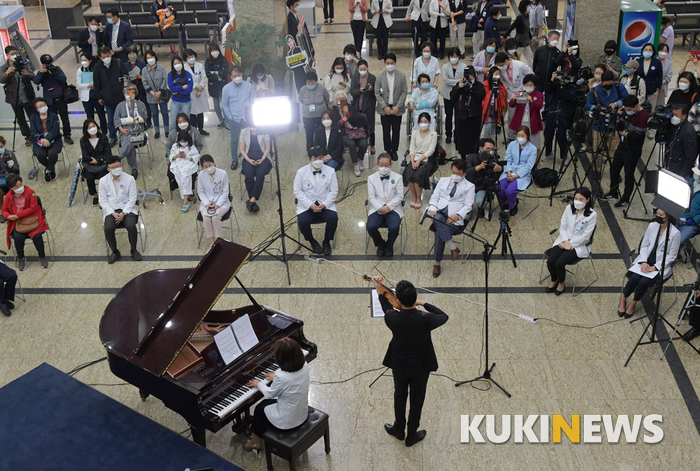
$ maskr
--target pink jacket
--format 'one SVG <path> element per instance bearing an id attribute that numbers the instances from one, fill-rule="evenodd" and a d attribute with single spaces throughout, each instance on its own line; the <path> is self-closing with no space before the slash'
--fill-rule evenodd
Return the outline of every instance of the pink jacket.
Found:
<path id="1" fill-rule="evenodd" d="M 359 7 L 361 11 L 363 21 L 367 21 L 366 13 L 369 9 L 369 5 L 368 0 L 360 0 Z M 348 9 L 350 13 L 350 20 L 353 21 L 354 8 L 356 4 L 354 0 L 349 0 L 349 7 Z"/>

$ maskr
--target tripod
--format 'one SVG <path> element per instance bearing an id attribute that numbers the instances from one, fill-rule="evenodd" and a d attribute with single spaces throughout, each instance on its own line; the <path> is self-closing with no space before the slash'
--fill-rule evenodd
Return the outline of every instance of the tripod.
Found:
<path id="1" fill-rule="evenodd" d="M 507 146 L 507 138 L 503 114 L 499 98 L 500 94 L 500 81 L 494 88 L 493 80 L 490 85 L 490 89 L 493 97 L 494 97 L 494 108 L 496 116 L 494 124 L 495 130 L 494 136 L 496 143 L 496 148 L 498 148 L 497 141 L 499 133 L 502 131 L 504 146 Z M 479 132 L 479 137 L 481 137 L 485 123 L 482 117 Z M 500 117 L 501 122 L 499 125 L 498 121 Z"/>
<path id="2" fill-rule="evenodd" d="M 643 207 L 645 214 L 649 214 L 642 195 L 642 191 L 640 190 L 641 184 L 646 174 L 649 164 L 658 144 L 660 154 L 664 155 L 665 152 L 666 142 L 660 142 L 655 140 L 655 142 L 644 164 L 644 168 L 641 170 L 639 178 L 635 180 L 635 188 L 632 193 L 627 207 L 623 211 L 623 215 L 625 219 L 647 222 L 649 218 L 635 218 L 628 216 L 628 212 L 631 207 L 633 201 L 636 194 L 639 194 L 639 199 Z"/>
<path id="3" fill-rule="evenodd" d="M 501 240 L 501 257 L 505 258 L 508 252 L 510 252 L 512 262 L 515 268 L 517 268 L 517 264 L 510 241 L 510 236 L 513 234 L 508 222 L 510 216 L 508 211 L 502 211 L 499 216 L 500 226 L 499 234 L 493 244 L 492 252 L 498 244 L 499 240 Z M 507 217 L 503 214 L 508 213 Z"/>
<path id="4" fill-rule="evenodd" d="M 566 141 L 565 154 L 561 156 L 561 162 L 556 182 L 551 188 L 549 199 L 551 207 L 554 196 L 570 193 L 575 191 L 581 186 L 578 165 L 578 154 L 583 143 L 564 137 Z M 553 136 L 555 140 L 552 145 L 554 146 L 553 153 L 553 168 L 556 168 L 556 161 L 557 149 L 563 147 L 559 143 L 561 126 L 567 127 L 562 116 L 561 101 L 559 101 L 557 109 L 555 112 L 555 128 Z M 569 189 L 557 191 L 559 183 L 573 162 L 573 168 L 572 181 L 573 187 Z M 575 113 L 573 122 L 576 123 L 581 119 L 580 112 L 580 108 L 578 108 Z M 546 144 L 540 152 L 540 157 L 545 150 Z M 572 156 L 567 161 L 566 155 Z M 587 126 L 586 133 L 589 129 Z"/>
<path id="5" fill-rule="evenodd" d="M 593 205 L 595 205 L 596 200 L 604 195 L 602 188 L 602 177 L 606 163 L 611 159 L 608 142 L 617 131 L 609 123 L 610 117 L 614 111 L 611 111 L 606 114 L 605 119 L 604 130 L 600 133 L 601 136 L 591 155 L 591 161 L 584 177 L 581 183 L 582 187 L 590 176 L 592 199 Z M 600 116 L 594 111 L 593 118 L 589 126 L 592 126 L 596 119 L 600 120 Z M 602 160 L 598 169 L 598 159 Z"/>
<path id="6" fill-rule="evenodd" d="M 691 289 L 687 296 L 684 304 L 679 315 L 672 334 L 662 354 L 662 358 L 664 357 L 668 348 L 673 340 L 682 339 L 686 341 L 690 347 L 700 354 L 700 350 L 694 346 L 687 340 L 683 336 L 675 337 L 681 322 L 689 312 L 690 308 L 698 306 L 700 299 L 700 273 L 695 282 L 691 285 Z"/>
<path id="7" fill-rule="evenodd" d="M 278 234 L 267 242 L 259 251 L 251 256 L 249 260 L 252 261 L 263 252 L 267 253 L 277 260 L 284 263 L 286 267 L 286 271 L 289 285 L 291 285 L 291 280 L 289 268 L 289 256 L 286 247 L 286 239 L 289 239 L 299 246 L 311 251 L 311 249 L 294 238 L 289 235 L 286 230 L 283 213 L 282 197 L 279 168 L 279 160 L 275 133 L 270 133 L 271 145 L 271 150 L 275 161 L 274 165 L 277 182 L 278 211 L 280 223 L 280 229 Z M 279 239 L 281 242 L 282 252 L 281 257 L 279 254 L 271 253 L 267 249 Z"/>

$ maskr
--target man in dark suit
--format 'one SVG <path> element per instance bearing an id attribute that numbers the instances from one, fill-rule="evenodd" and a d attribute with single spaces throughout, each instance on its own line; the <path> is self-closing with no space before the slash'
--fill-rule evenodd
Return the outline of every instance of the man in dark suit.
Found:
<path id="1" fill-rule="evenodd" d="M 133 44 L 133 35 L 131 27 L 127 22 L 120 20 L 118 10 L 112 9 L 106 13 L 108 24 L 106 28 L 107 43 L 106 45 L 110 47 L 120 59 L 125 64 L 128 60 L 126 49 Z"/>
<path id="2" fill-rule="evenodd" d="M 88 57 L 93 58 L 97 57 L 99 48 L 105 45 L 109 45 L 108 37 L 102 25 L 96 17 L 91 17 L 85 30 L 80 31 L 78 39 L 78 46 L 82 49 L 82 53 Z"/>
<path id="3" fill-rule="evenodd" d="M 373 278 L 385 316 L 385 322 L 392 332 L 393 336 L 382 364 L 392 369 L 395 386 L 394 399 L 395 421 L 393 425 L 384 424 L 385 431 L 399 440 L 405 440 L 405 445 L 409 447 L 423 440 L 426 434 L 425 430 L 418 430 L 429 374 L 439 368 L 431 338 L 431 331 L 446 323 L 448 319 L 448 315 L 434 306 L 417 299 L 416 289 L 410 282 L 403 280 L 397 284 L 395 294 L 383 286 L 381 277 Z M 407 423 L 405 415 L 410 388 L 410 409 Z M 418 310 L 415 306 L 423 306 L 428 312 Z M 407 425 L 407 434 L 404 433 Z"/>

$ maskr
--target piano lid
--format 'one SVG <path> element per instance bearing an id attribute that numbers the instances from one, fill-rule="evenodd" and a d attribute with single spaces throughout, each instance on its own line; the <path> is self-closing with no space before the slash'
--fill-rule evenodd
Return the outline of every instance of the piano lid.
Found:
<path id="1" fill-rule="evenodd" d="M 159 376 L 163 375 L 247 259 L 251 249 L 219 238 L 195 268 L 155 270 L 141 274 L 126 284 L 109 303 L 103 314 L 100 324 L 100 339 L 109 351 Z"/>

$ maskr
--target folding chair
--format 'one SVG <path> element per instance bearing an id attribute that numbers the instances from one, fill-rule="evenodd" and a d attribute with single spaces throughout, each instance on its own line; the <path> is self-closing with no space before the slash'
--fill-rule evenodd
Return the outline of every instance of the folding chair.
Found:
<path id="1" fill-rule="evenodd" d="M 540 206 L 539 198 L 535 195 L 530 195 L 531 191 L 529 190 L 533 187 L 532 191 L 534 194 L 534 181 L 531 181 L 527 188 L 519 193 L 519 196 L 522 196 L 522 203 L 519 209 L 521 213 L 521 219 L 523 220 L 526 218 Z M 528 197 L 536 199 L 537 204 L 528 212 L 526 212 L 525 208 Z"/>
<path id="2" fill-rule="evenodd" d="M 274 161 L 269 154 L 267 158 L 268 158 L 272 164 L 271 170 L 265 175 L 264 180 L 264 184 L 263 189 L 268 186 L 271 190 L 271 198 L 274 199 L 276 192 L 272 190 L 273 184 L 277 179 L 273 180 L 272 175 L 274 172 Z M 242 170 L 243 164 L 242 166 L 243 159 L 239 154 L 239 162 L 241 162 L 241 172 L 239 172 L 239 183 L 240 197 L 241 201 L 245 200 L 246 196 L 245 177 Z"/>
<path id="3" fill-rule="evenodd" d="M 81 190 L 84 205 L 86 204 L 89 196 L 90 196 L 86 189 L 86 178 L 91 178 L 90 176 L 86 177 L 84 174 L 84 165 L 81 158 L 79 158 L 77 165 L 79 169 L 80 173 L 79 179 Z M 96 177 L 95 180 L 97 182 L 100 180 Z"/>
<path id="4" fill-rule="evenodd" d="M 473 223 L 474 219 L 478 217 L 478 211 L 475 203 L 472 207 L 469 220 L 465 220 L 463 225 L 453 234 L 452 240 L 456 245 L 460 245 L 464 250 L 467 244 L 465 231 L 469 232 L 469 225 Z M 428 260 L 434 251 L 435 240 L 434 238 L 436 233 L 435 222 L 430 225 L 427 235 L 427 253 L 426 257 Z M 470 254 L 472 253 L 475 243 L 474 239 L 471 240 L 470 250 L 462 255 L 462 263 L 465 263 Z M 462 237 L 461 242 L 454 241 L 461 235 Z M 428 208 L 424 209 L 427 213 Z"/>
<path id="5" fill-rule="evenodd" d="M 314 231 L 318 232 L 323 230 L 325 234 L 325 222 L 312 222 L 311 225 L 312 234 Z M 299 226 L 298 222 L 296 223 L 297 229 L 297 240 L 303 243 L 304 239 L 302 237 Z M 337 237 L 333 238 L 332 244 L 332 248 L 335 250 L 337 246 Z M 296 254 L 300 249 L 298 246 L 292 254 Z M 296 197 L 294 200 L 295 208 L 298 202 Z M 338 214 L 338 228 L 340 225 L 340 218 Z M 337 230 L 335 235 L 337 236 Z"/>
<path id="6" fill-rule="evenodd" d="M 48 257 L 51 261 L 55 261 L 55 240 L 51 232 L 50 227 L 48 220 L 46 216 L 47 212 L 42 203 L 41 198 L 37 195 L 37 201 L 41 209 L 46 221 L 46 223 L 49 229 L 42 233 L 42 239 L 44 243 Z M 10 240 L 15 266 L 17 266 L 18 262 L 18 258 L 14 242 L 11 236 Z M 25 245 L 26 247 L 26 240 Z"/>
<path id="7" fill-rule="evenodd" d="M 593 241 L 596 228 L 595 227 L 589 240 L 586 245 L 589 249 L 589 255 L 585 258 L 579 259 L 567 266 L 574 266 L 576 267 L 575 271 L 571 271 L 567 268 L 567 272 L 573 276 L 574 280 L 572 290 L 572 294 L 574 297 L 580 294 L 598 280 L 597 272 L 593 261 L 591 248 Z M 577 292 L 576 291 L 576 287 L 578 280 L 578 274 L 581 262 L 585 260 L 589 260 L 595 277 L 591 282 Z M 550 249 L 546 250 L 543 256 L 540 275 L 539 284 L 545 281 L 548 277 L 548 275 L 544 274 L 544 270 L 545 264 L 552 248 L 550 246 Z M 548 233 L 553 244 L 555 239 L 554 239 L 553 235 L 559 230 L 556 228 Z"/>
<path id="8" fill-rule="evenodd" d="M 17 279 L 17 283 L 15 296 L 16 298 L 22 300 L 20 301 L 26 302 L 26 298 L 18 275 Z M 0 250 L 0 254 L 6 257 L 7 259 L 7 252 L 3 250 Z"/>
<path id="9" fill-rule="evenodd" d="M 139 207 L 138 209 L 138 218 L 136 226 L 137 232 L 137 238 L 140 242 L 141 250 L 142 253 L 145 253 L 147 245 L 147 232 L 142 212 Z M 116 227 L 115 236 L 120 229 L 126 232 L 126 227 L 122 225 Z M 108 257 L 110 254 L 110 249 L 106 239 L 105 240 L 107 255 Z M 139 204 L 138 198 L 136 201 L 137 208 Z"/>
<path id="10" fill-rule="evenodd" d="M 406 217 L 404 215 L 401 220 L 398 237 L 399 243 L 400 255 L 404 254 L 408 236 L 407 229 Z M 370 239 L 369 233 L 365 229 L 365 237 L 366 241 L 365 248 L 365 254 L 367 254 L 369 245 Z M 386 224 L 382 223 L 379 228 L 380 233 L 384 233 L 388 238 L 388 230 Z M 366 216 L 366 221 L 369 214 L 368 199 L 365 200 Z M 405 201 L 401 201 L 402 208 L 405 204 Z M 404 238 L 404 233 L 406 234 Z"/>
<path id="11" fill-rule="evenodd" d="M 222 231 L 226 230 L 230 231 L 230 241 L 235 241 L 240 234 L 240 226 L 233 207 L 232 205 L 227 212 L 222 217 Z M 197 210 L 197 215 L 195 219 L 195 223 L 197 234 L 198 249 L 200 248 L 202 240 L 204 236 L 203 218 L 201 211 Z M 230 183 L 229 185 L 229 193 L 228 198 L 231 203 L 233 199 L 233 196 L 230 190 Z M 236 227 L 236 236 L 234 239 L 233 225 L 233 221 L 235 221 Z M 223 224 L 227 222 L 229 224 Z"/>

